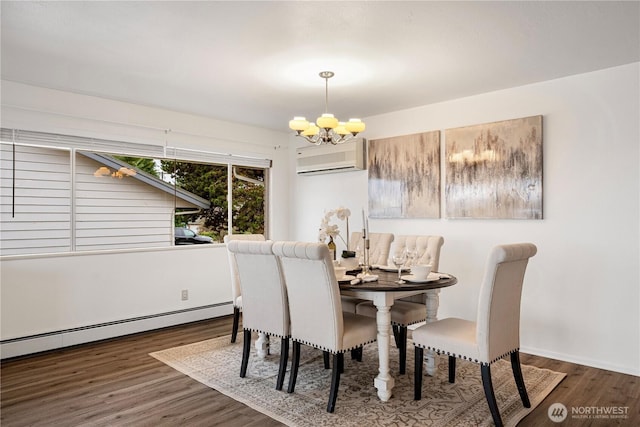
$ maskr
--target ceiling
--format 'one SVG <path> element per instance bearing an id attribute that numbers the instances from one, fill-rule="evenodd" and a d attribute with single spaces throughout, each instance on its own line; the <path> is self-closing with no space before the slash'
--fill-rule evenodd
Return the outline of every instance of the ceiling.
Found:
<path id="1" fill-rule="evenodd" d="M 1 75 L 6 80 L 130 102 L 286 131 L 288 120 L 297 114 L 313 119 L 324 111 L 324 82 L 317 73 L 331 69 L 336 75 L 329 82 L 329 110 L 342 119 L 375 115 L 640 61 L 640 2 L 594 2 L 435 2 L 403 1 L 333 2 L 219 1 L 198 2 L 112 1 L 60 2 L 1 1 Z"/>

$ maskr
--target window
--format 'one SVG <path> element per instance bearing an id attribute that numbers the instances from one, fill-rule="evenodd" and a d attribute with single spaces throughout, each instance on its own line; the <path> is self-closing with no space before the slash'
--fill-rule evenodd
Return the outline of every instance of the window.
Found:
<path id="1" fill-rule="evenodd" d="M 267 160 L 175 149 L 171 152 L 173 159 L 162 156 L 142 156 L 144 145 L 121 143 L 116 151 L 109 145 L 107 151 L 97 151 L 107 143 L 113 145 L 118 142 L 89 140 L 91 146 L 87 148 L 87 141 L 74 137 L 26 132 L 18 143 L 14 132 L 3 129 L 0 144 L 0 161 L 1 183 L 0 255 L 172 246 L 177 243 L 177 228 L 183 228 L 191 242 L 202 243 L 220 242 L 230 229 L 235 233 L 264 233 L 267 195 L 265 184 L 270 164 Z M 56 146 L 45 146 L 40 139 L 51 138 Z M 33 134 L 40 138 L 33 144 Z M 226 159 L 226 164 L 214 163 Z M 200 157 L 206 161 L 195 161 Z"/>
<path id="2" fill-rule="evenodd" d="M 265 183 L 265 169 L 245 168 L 233 166 L 232 171 L 233 180 L 232 191 L 232 213 L 233 217 L 232 221 L 234 234 L 265 234 L 265 216 L 266 206 Z"/>

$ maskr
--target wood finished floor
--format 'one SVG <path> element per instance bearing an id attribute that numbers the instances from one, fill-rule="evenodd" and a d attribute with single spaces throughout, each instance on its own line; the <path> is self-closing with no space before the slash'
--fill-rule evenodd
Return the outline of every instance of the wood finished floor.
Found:
<path id="1" fill-rule="evenodd" d="M 3 427 L 18 426 L 246 426 L 280 426 L 278 422 L 195 381 L 149 356 L 147 353 L 229 334 L 231 327 L 231 316 L 163 329 L 95 343 L 4 361 L 1 366 L 0 404 L 0 423 Z M 568 373 L 567 377 L 538 408 L 521 422 L 520 426 L 564 425 L 581 426 L 640 425 L 640 378 L 530 355 L 522 354 L 522 363 Z M 551 423 L 547 415 L 547 408 L 556 401 L 568 406 L 616 406 L 629 407 L 628 419 L 620 420 L 582 420 L 568 419 L 562 424 Z"/>

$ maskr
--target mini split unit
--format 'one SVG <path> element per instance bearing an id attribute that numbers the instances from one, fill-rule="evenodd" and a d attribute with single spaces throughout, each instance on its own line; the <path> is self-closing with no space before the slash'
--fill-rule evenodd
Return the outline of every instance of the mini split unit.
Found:
<path id="1" fill-rule="evenodd" d="M 360 138 L 356 138 L 344 143 L 333 145 L 329 144 L 325 145 L 302 147 L 297 149 L 297 165 L 296 170 L 298 175 L 306 175 L 330 173 L 353 171 L 366 169 L 366 140 Z"/>

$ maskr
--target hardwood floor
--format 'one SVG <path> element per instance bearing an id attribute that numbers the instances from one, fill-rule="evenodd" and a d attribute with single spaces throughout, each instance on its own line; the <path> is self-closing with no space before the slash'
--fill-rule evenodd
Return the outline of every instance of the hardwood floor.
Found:
<path id="1" fill-rule="evenodd" d="M 229 334 L 231 329 L 231 316 L 143 333 L 115 339 L 4 361 L 1 366 L 0 404 L 0 424 L 5 427 L 14 426 L 202 426 L 280 426 L 278 422 L 195 381 L 149 356 L 151 352 Z M 534 356 L 521 354 L 522 363 L 564 372 L 569 375 L 538 408 L 521 422 L 520 426 L 561 425 L 599 426 L 617 425 L 640 426 L 640 379 L 636 377 Z M 562 424 L 551 423 L 547 415 L 547 408 L 557 401 L 568 407 L 628 407 L 628 418 L 617 420 L 578 420 L 569 418 Z"/>

